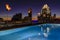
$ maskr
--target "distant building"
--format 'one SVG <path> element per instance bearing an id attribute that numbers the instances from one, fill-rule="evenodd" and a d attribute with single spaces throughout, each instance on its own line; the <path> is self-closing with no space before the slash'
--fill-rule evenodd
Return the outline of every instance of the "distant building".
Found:
<path id="1" fill-rule="evenodd" d="M 32 20 L 32 9 L 30 7 L 28 10 L 28 17 L 30 18 L 28 18 L 31 22 Z"/>
<path id="2" fill-rule="evenodd" d="M 55 13 L 53 17 L 54 17 L 55 20 L 56 18 L 56 14 Z"/>
<path id="3" fill-rule="evenodd" d="M 4 18 L 0 18 L 0 24 L 1 24 L 5 23 L 3 19 Z"/>
<path id="4" fill-rule="evenodd" d="M 28 16 L 25 16 L 23 20 L 23 22 L 24 22 L 27 23 L 25 22 L 31 23 L 32 21 L 32 9 L 30 7 L 28 10 Z"/>
<path id="5" fill-rule="evenodd" d="M 12 17 L 12 21 L 21 21 L 22 19 L 22 13 L 18 13 L 16 14 Z"/>
<path id="6" fill-rule="evenodd" d="M 40 18 L 41 14 L 40 13 L 36 14 L 38 15 L 37 18 L 38 18 L 38 22 L 41 22 L 41 16 Z"/>
<path id="7" fill-rule="evenodd" d="M 23 20 L 24 23 L 30 22 L 29 19 L 28 15 L 27 17 L 26 15 Z"/>
<path id="8" fill-rule="evenodd" d="M 50 8 L 46 3 L 42 8 L 40 15 L 39 17 L 38 15 L 38 21 L 42 23 L 48 23 L 52 22 L 52 19 L 53 21 L 51 14 L 51 9 Z M 55 18 L 55 13 L 54 16 Z"/>
<path id="9" fill-rule="evenodd" d="M 4 21 L 3 20 L 3 18 L 0 18 L 0 22 Z"/>
<path id="10" fill-rule="evenodd" d="M 54 20 L 52 21 L 56 22 L 56 14 L 54 14 L 53 17 Z"/>

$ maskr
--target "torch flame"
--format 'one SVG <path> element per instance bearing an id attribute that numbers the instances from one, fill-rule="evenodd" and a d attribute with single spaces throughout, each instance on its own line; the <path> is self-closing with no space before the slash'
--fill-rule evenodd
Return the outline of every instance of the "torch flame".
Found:
<path id="1" fill-rule="evenodd" d="M 7 10 L 10 11 L 11 10 L 11 6 L 10 8 L 9 4 L 7 4 L 5 5 Z"/>

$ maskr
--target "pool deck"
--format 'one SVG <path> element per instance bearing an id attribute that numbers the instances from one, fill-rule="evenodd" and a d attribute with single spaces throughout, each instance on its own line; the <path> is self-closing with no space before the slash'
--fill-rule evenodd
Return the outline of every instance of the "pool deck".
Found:
<path id="1" fill-rule="evenodd" d="M 47 23 L 22 23 L 22 24 L 15 24 L 15 25 L 9 26 L 9 25 L 5 25 L 6 26 L 0 27 L 0 31 L 2 31 L 2 30 L 9 30 L 9 29 L 14 29 L 14 28 L 22 28 L 22 27 L 28 27 L 28 26 L 39 25 L 39 24 L 47 24 Z M 57 24 L 57 23 L 52 23 L 52 24 Z M 51 23 L 48 23 L 48 24 L 51 24 Z M 59 24 L 59 23 L 58 24 Z"/>
<path id="2" fill-rule="evenodd" d="M 6 25 L 6 27 L 0 27 L 0 31 L 5 30 L 17 28 L 26 27 L 36 25 L 43 24 L 41 23 L 22 23 L 24 24 L 19 24 L 11 26 Z"/>

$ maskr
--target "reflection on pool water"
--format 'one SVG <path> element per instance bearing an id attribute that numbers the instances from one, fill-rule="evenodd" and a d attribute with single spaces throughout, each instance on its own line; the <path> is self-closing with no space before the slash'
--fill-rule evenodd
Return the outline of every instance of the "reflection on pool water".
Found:
<path id="1" fill-rule="evenodd" d="M 0 31 L 0 40 L 60 40 L 60 24 L 41 24 L 39 25 L 31 26 L 20 28 L 13 29 L 2 31 Z"/>

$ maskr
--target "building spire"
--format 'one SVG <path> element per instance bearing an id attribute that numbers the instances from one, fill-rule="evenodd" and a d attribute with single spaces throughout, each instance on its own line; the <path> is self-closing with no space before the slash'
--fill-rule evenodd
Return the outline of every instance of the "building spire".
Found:
<path id="1" fill-rule="evenodd" d="M 45 4 L 42 9 L 49 9 L 49 6 L 46 4 Z"/>
<path id="2" fill-rule="evenodd" d="M 46 4 L 42 7 L 41 13 L 51 14 L 50 13 L 51 11 L 49 6 Z"/>

